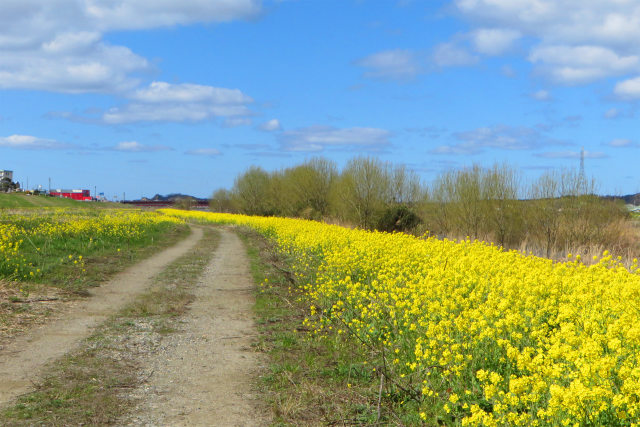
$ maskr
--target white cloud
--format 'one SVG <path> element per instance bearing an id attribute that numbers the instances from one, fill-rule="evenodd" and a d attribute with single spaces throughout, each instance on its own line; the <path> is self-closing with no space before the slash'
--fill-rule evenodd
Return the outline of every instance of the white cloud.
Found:
<path id="1" fill-rule="evenodd" d="M 614 108 L 611 108 L 604 113 L 604 117 L 608 119 L 611 119 L 619 117 L 621 114 L 621 113 L 618 109 Z"/>
<path id="2" fill-rule="evenodd" d="M 430 151 L 433 154 L 444 154 L 465 155 L 478 154 L 489 148 L 505 150 L 533 150 L 552 145 L 564 145 L 565 143 L 561 141 L 552 139 L 542 134 L 536 129 L 525 127 L 514 127 L 503 125 L 499 125 L 491 127 L 482 127 L 470 131 L 454 133 L 453 137 L 460 142 L 448 145 L 441 145 Z"/>
<path id="3" fill-rule="evenodd" d="M 540 70 L 548 75 L 557 82 L 567 84 L 582 84 L 591 82 L 605 77 L 629 73 L 640 69 L 640 55 L 627 55 L 623 56 L 610 49 L 598 46 L 557 46 L 543 46 L 534 48 L 529 56 L 530 62 L 542 64 Z"/>
<path id="4" fill-rule="evenodd" d="M 365 77 L 378 78 L 405 79 L 414 77 L 421 72 L 421 68 L 418 63 L 415 53 L 409 50 L 397 49 L 383 51 L 370 55 L 357 61 L 356 65 L 369 69 L 364 75 Z"/>
<path id="5" fill-rule="evenodd" d="M 72 93 L 95 92 L 121 92 L 131 89 L 137 85 L 139 81 L 131 74 L 150 68 L 147 60 L 135 54 L 125 47 L 109 45 L 98 40 L 94 33 L 66 33 L 36 48 L 25 50 L 3 50 L 0 56 L 0 89 L 33 89 Z"/>
<path id="6" fill-rule="evenodd" d="M 480 53 L 488 55 L 499 55 L 504 53 L 510 49 L 513 45 L 521 36 L 519 32 L 511 29 L 493 28 L 482 28 L 472 32 L 472 40 L 476 50 Z"/>
<path id="7" fill-rule="evenodd" d="M 285 151 L 320 151 L 326 148 L 349 148 L 370 149 L 375 150 L 390 144 L 389 140 L 391 133 L 385 129 L 357 127 L 340 129 L 328 126 L 313 126 L 284 132 L 280 136 L 280 140 Z"/>
<path id="8" fill-rule="evenodd" d="M 531 94 L 531 97 L 537 100 L 542 101 L 548 101 L 552 99 L 550 92 L 546 90 L 540 90 Z"/>
<path id="9" fill-rule="evenodd" d="M 528 39 L 532 48 L 527 57 L 536 67 L 537 72 L 560 84 L 585 84 L 609 77 L 626 75 L 640 71 L 640 3 L 633 0 L 618 0 L 612 1 L 594 0 L 454 0 L 458 10 L 478 29 L 471 31 L 472 38 L 486 27 L 506 32 L 513 31 Z M 482 53 L 482 42 L 477 45 Z M 496 46 L 496 53 L 500 51 Z"/>
<path id="10" fill-rule="evenodd" d="M 260 13 L 262 3 L 258 0 L 182 0 L 178 2 L 170 0 L 147 0 L 125 1 L 101 0 L 2 0 L 0 18 L 0 88 L 33 89 L 72 93 L 98 92 L 103 93 L 120 93 L 130 90 L 139 84 L 134 73 L 150 69 L 148 61 L 122 46 L 114 46 L 101 40 L 104 33 L 114 30 L 131 30 L 182 25 L 199 22 L 219 22 L 237 19 L 249 19 Z"/>
<path id="11" fill-rule="evenodd" d="M 546 42 L 580 44 L 591 44 L 626 47 L 636 45 L 640 37 L 640 6 L 636 1 L 626 0 L 607 1 L 597 0 L 456 0 L 456 5 L 461 12 L 477 22 L 491 22 L 493 27 L 515 29 L 524 34 L 538 37 Z"/>
<path id="12" fill-rule="evenodd" d="M 448 42 L 437 45 L 434 49 L 432 60 L 435 64 L 442 67 L 449 66 L 467 66 L 475 64 L 479 61 L 478 57 L 473 55 L 465 48 L 454 42 Z"/>
<path id="13" fill-rule="evenodd" d="M 516 77 L 517 75 L 516 71 L 512 67 L 508 65 L 505 65 L 501 67 L 501 72 L 505 77 L 512 78 Z"/>
<path id="14" fill-rule="evenodd" d="M 155 81 L 151 83 L 148 88 L 140 89 L 136 91 L 130 98 L 134 100 L 146 103 L 169 103 L 173 102 L 182 103 L 195 103 L 199 102 L 210 103 L 221 105 L 231 105 L 244 104 L 252 102 L 251 98 L 245 95 L 239 89 L 229 89 L 193 84 L 173 84 Z"/>
<path id="15" fill-rule="evenodd" d="M 213 157 L 218 156 L 222 154 L 219 150 L 212 148 L 201 148 L 199 149 L 189 150 L 185 152 L 185 154 L 198 156 Z"/>
<path id="16" fill-rule="evenodd" d="M 269 132 L 279 131 L 283 129 L 278 119 L 272 119 L 268 121 L 261 124 L 258 128 L 261 130 Z"/>
<path id="17" fill-rule="evenodd" d="M 256 17 L 261 11 L 261 0 L 182 0 L 178 2 L 173 0 L 146 0 L 126 1 L 100 0 L 90 0 L 85 2 L 85 12 L 89 19 L 105 30 L 125 30 L 165 27 L 202 22 L 222 22 L 240 19 L 250 19 Z"/>
<path id="18" fill-rule="evenodd" d="M 619 139 L 614 139 L 610 141 L 610 142 L 605 145 L 607 145 L 611 147 L 618 148 L 633 147 L 637 147 L 638 145 L 639 144 L 635 144 L 632 140 L 628 139 L 627 139 L 617 138 Z"/>
<path id="19" fill-rule="evenodd" d="M 36 136 L 14 134 L 6 137 L 0 137 L 0 147 L 14 148 L 19 149 L 41 150 L 64 149 L 72 147 L 72 145 L 59 142 L 55 140 L 35 137 Z"/>
<path id="20" fill-rule="evenodd" d="M 252 99 L 236 89 L 229 89 L 193 84 L 171 84 L 163 82 L 153 82 L 146 88 L 137 90 L 131 97 L 133 102 L 122 107 L 115 107 L 108 110 L 102 118 L 105 123 L 112 124 L 119 124 L 143 121 L 193 122 L 212 119 L 216 117 L 238 118 L 250 114 L 247 104 L 251 103 Z"/>
<path id="21" fill-rule="evenodd" d="M 545 158 L 550 159 L 580 159 L 582 154 L 581 151 L 557 151 L 553 152 L 548 152 L 533 154 L 537 157 Z M 584 150 L 584 158 L 596 159 L 600 159 L 609 157 L 605 153 L 601 152 L 593 152 Z"/>
<path id="22" fill-rule="evenodd" d="M 151 152 L 164 151 L 171 150 L 171 148 L 163 145 L 145 145 L 140 143 L 136 141 L 127 141 L 119 143 L 110 149 L 115 151 L 132 152 Z"/>
<path id="23" fill-rule="evenodd" d="M 626 99 L 640 99 L 640 77 L 636 77 L 624 81 L 618 82 L 615 86 L 614 93 L 621 98 Z"/>
<path id="24" fill-rule="evenodd" d="M 225 119 L 222 125 L 225 127 L 230 128 L 242 126 L 249 126 L 252 124 L 252 120 L 250 118 L 244 117 L 231 117 L 226 119 Z"/>

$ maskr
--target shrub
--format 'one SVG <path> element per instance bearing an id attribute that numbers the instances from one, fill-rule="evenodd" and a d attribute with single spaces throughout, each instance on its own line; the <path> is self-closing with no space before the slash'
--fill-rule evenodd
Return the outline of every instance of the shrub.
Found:
<path id="1" fill-rule="evenodd" d="M 421 221 L 417 214 L 411 210 L 407 205 L 395 205 L 386 209 L 379 220 L 376 228 L 380 231 L 393 232 L 412 232 L 421 222 Z"/>

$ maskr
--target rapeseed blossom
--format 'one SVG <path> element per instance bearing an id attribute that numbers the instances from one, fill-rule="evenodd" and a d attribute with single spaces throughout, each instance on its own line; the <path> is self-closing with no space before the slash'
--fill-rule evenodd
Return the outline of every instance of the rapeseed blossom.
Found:
<path id="1" fill-rule="evenodd" d="M 160 224 L 180 222 L 178 219 L 138 210 L 100 210 L 57 208 L 43 208 L 36 210 L 3 210 L 0 214 L 0 277 L 16 280 L 33 279 L 42 275 L 42 266 L 39 262 L 47 259 L 48 254 L 65 249 L 69 241 L 78 239 L 87 242 L 74 250 L 101 244 L 104 240 L 127 243 L 144 238 L 146 231 Z M 59 260 L 60 263 L 72 263 L 84 272 L 84 259 L 82 253 L 71 253 Z"/>
<path id="2" fill-rule="evenodd" d="M 281 252 L 287 256 L 310 309 L 305 323 L 315 336 L 329 336 L 330 328 L 345 331 L 338 336 L 353 340 L 368 355 L 374 348 L 383 360 L 387 376 L 419 397 L 416 416 L 428 424 L 443 419 L 448 423 L 466 425 L 637 425 L 640 421 L 640 276 L 637 261 L 628 269 L 606 251 L 595 264 L 586 266 L 576 256 L 563 263 L 502 249 L 483 242 L 464 240 L 460 241 L 355 230 L 303 220 L 168 210 L 162 212 L 185 218 L 251 227 L 274 241 Z"/>

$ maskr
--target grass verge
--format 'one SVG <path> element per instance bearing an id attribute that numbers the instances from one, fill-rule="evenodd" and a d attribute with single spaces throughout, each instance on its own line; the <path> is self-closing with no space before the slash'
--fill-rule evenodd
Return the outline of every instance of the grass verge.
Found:
<path id="1" fill-rule="evenodd" d="M 279 257 L 271 244 L 260 235 L 247 229 L 240 229 L 239 234 L 247 247 L 254 279 L 261 289 L 257 294 L 255 308 L 260 336 L 256 346 L 270 358 L 269 370 L 262 378 L 261 389 L 268 398 L 273 412 L 274 425 L 383 425 L 413 423 L 420 424 L 420 420 L 408 420 L 398 413 L 398 407 L 405 403 L 390 393 L 378 374 L 380 369 L 369 365 L 361 350 L 356 351 L 337 334 L 333 337 L 318 338 L 311 335 L 302 325 L 306 314 L 306 307 L 291 274 L 287 270 L 286 260 Z"/>
<path id="2" fill-rule="evenodd" d="M 135 404 L 126 391 L 141 385 L 145 378 L 141 376 L 139 360 L 159 346 L 163 336 L 173 331 L 176 318 L 185 311 L 192 300 L 191 289 L 214 253 L 218 240 L 218 232 L 207 227 L 203 239 L 188 253 L 171 264 L 157 276 L 152 287 L 127 307 L 99 328 L 79 349 L 60 359 L 49 367 L 48 373 L 33 393 L 21 397 L 16 404 L 0 412 L 0 425 L 7 426 L 38 425 L 104 425 L 113 424 Z"/>
<path id="3" fill-rule="evenodd" d="M 55 273 L 47 274 L 40 282 L 12 282 L 0 279 L 0 343 L 26 330 L 36 324 L 42 323 L 66 301 L 88 295 L 88 288 L 98 285 L 129 266 L 177 243 L 189 233 L 189 228 L 185 225 L 174 225 L 156 228 L 145 239 L 120 248 L 115 245 L 102 245 L 84 257 L 83 273 L 72 264 L 59 266 Z"/>

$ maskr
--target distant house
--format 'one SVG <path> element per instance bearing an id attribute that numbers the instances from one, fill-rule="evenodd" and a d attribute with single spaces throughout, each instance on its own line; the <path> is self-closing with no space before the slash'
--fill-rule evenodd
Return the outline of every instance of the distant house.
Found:
<path id="1" fill-rule="evenodd" d="M 13 182 L 13 171 L 7 170 L 0 170 L 0 192 L 9 192 L 17 190 L 19 188 L 19 184 Z"/>
<path id="2" fill-rule="evenodd" d="M 90 190 L 76 189 L 57 189 L 49 191 L 50 196 L 68 198 L 76 200 L 88 201 L 92 200 L 90 193 Z"/>
<path id="3" fill-rule="evenodd" d="M 10 181 L 13 181 L 13 171 L 7 170 L 0 170 L 0 181 L 7 179 Z"/>

